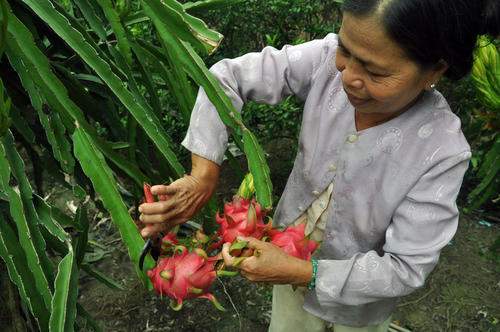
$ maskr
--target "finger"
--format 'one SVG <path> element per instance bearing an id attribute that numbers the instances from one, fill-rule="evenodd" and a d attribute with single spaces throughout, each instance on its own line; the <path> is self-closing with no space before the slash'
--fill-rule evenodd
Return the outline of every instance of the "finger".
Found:
<path id="1" fill-rule="evenodd" d="M 165 201 L 159 201 L 161 202 L 148 203 L 144 203 L 139 206 L 139 212 L 143 214 L 163 214 L 167 212 L 172 208 L 173 204 L 170 203 L 170 204 Z"/>
<path id="2" fill-rule="evenodd" d="M 178 189 L 177 187 L 170 185 L 169 186 L 163 185 L 155 185 L 151 187 L 151 192 L 155 195 L 175 195 L 176 192 L 177 194 Z"/>
<path id="3" fill-rule="evenodd" d="M 157 216 L 161 216 L 161 220 L 163 220 L 163 222 L 167 222 L 171 225 L 175 225 L 183 223 L 187 221 L 189 219 L 185 217 L 185 212 L 178 209 L 173 209 L 168 212 Z M 154 219 L 153 219 L 152 223 L 155 223 Z M 146 218 L 149 216 L 143 216 Z"/>
<path id="4" fill-rule="evenodd" d="M 149 238 L 154 236 L 161 232 L 167 232 L 169 231 L 171 227 L 170 228 L 168 224 L 148 224 L 142 229 L 140 233 L 143 238 Z"/>
<path id="5" fill-rule="evenodd" d="M 244 271 L 249 272 L 253 271 L 256 264 L 256 259 L 258 259 L 254 256 L 251 256 L 246 258 L 239 264 L 239 268 Z"/>
<path id="6" fill-rule="evenodd" d="M 230 255 L 229 250 L 231 244 L 228 242 L 226 243 L 224 243 L 221 253 L 224 260 L 225 265 L 228 266 L 233 266 L 234 262 L 234 257 Z"/>
<path id="7" fill-rule="evenodd" d="M 147 224 L 165 223 L 170 221 L 168 217 L 167 219 L 167 214 L 155 214 L 151 215 L 141 214 L 139 219 L 142 223 Z"/>
<path id="8" fill-rule="evenodd" d="M 243 237 L 239 236 L 237 239 L 241 241 L 246 241 L 248 244 L 248 248 L 259 249 L 263 247 L 263 242 L 255 238 L 251 237 Z"/>
<path id="9" fill-rule="evenodd" d="M 168 195 L 159 194 L 158 197 L 159 200 L 162 201 L 166 201 L 172 196 Z"/>
<path id="10" fill-rule="evenodd" d="M 242 270 L 241 269 L 240 274 L 248 280 L 253 282 L 257 281 L 257 277 L 253 274 Z"/>

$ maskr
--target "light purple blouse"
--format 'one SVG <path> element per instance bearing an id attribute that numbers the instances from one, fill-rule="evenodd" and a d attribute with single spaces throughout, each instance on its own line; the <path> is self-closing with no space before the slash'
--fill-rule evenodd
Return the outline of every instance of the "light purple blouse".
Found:
<path id="1" fill-rule="evenodd" d="M 471 155 L 470 148 L 461 131 L 460 121 L 450 110 L 443 96 L 437 91 L 425 92 L 415 105 L 403 114 L 383 124 L 360 131 L 355 130 L 354 110 L 342 88 L 341 75 L 335 67 L 337 36 L 329 33 L 325 38 L 294 46 L 286 45 L 281 51 L 268 46 L 258 53 L 250 53 L 237 58 L 221 60 L 210 69 L 239 111 L 247 100 L 275 105 L 288 95 L 295 94 L 305 102 L 297 156 L 285 189 L 275 212 L 273 223 L 284 226 L 292 224 L 331 183 L 335 183 L 327 215 L 328 219 L 320 252 L 316 288 L 306 295 L 304 309 L 325 320 L 351 326 L 364 326 L 383 322 L 393 311 L 399 298 L 423 286 L 426 278 L 436 265 L 441 250 L 454 236 L 458 223 L 458 210 L 455 202 Z M 200 89 L 186 137 L 182 143 L 191 152 L 220 164 L 227 146 L 228 133 L 204 91 Z"/>

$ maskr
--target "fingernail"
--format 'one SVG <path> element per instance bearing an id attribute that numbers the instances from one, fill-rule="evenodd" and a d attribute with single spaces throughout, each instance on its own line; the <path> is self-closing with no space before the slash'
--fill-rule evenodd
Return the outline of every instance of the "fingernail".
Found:
<path id="1" fill-rule="evenodd" d="M 143 211 L 143 209 L 141 205 L 138 210 L 141 214 Z"/>

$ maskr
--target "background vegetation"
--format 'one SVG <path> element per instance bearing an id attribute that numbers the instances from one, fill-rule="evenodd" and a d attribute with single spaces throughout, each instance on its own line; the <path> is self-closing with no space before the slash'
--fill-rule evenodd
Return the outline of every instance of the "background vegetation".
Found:
<path id="1" fill-rule="evenodd" d="M 252 103 L 245 105 L 241 117 L 234 113 L 223 93 L 207 72 L 207 68 L 222 58 L 230 58 L 271 45 L 278 48 L 318 38 L 338 29 L 340 22 L 339 1 L 295 0 L 213 0 L 196 2 L 129 0 L 0 0 L 0 136 L 0 255 L 5 263 L 0 265 L 1 298 L 6 305 L 0 324 L 18 331 L 43 330 L 99 329 L 104 325 L 107 330 L 198 330 L 197 320 L 202 320 L 215 330 L 264 330 L 269 318 L 270 288 L 234 279 L 219 291 L 232 296 L 236 308 L 223 316 L 195 302 L 177 315 L 168 310 L 162 301 L 147 293 L 148 283 L 136 264 L 143 242 L 133 227 L 134 207 L 141 201 L 141 182 L 164 183 L 177 178 L 189 169 L 189 153 L 179 145 L 184 136 L 199 85 L 208 90 L 225 122 L 235 129 L 217 196 L 195 221 L 209 229 L 218 203 L 231 197 L 247 167 L 258 177 L 260 201 L 267 205 L 278 199 L 293 164 L 303 105 L 292 96 L 274 107 Z M 463 129 L 473 149 L 472 166 L 467 173 L 459 204 L 468 215 L 462 222 L 455 244 L 446 249 L 443 263 L 430 281 L 431 286 L 404 303 L 397 316 L 402 325 L 422 331 L 496 330 L 500 313 L 494 299 L 500 289 L 494 276 L 500 274 L 499 201 L 500 142 L 499 69 L 497 42 L 481 45 L 473 75 L 459 82 L 443 81 L 439 87 L 463 122 Z M 437 309 L 431 313 L 418 309 L 424 300 Z M 488 271 L 478 277 L 475 264 Z M 244 128 L 249 128 L 264 146 L 263 151 L 253 135 Z M 467 289 L 460 278 L 474 285 Z M 194 30 L 206 39 L 195 38 Z"/>

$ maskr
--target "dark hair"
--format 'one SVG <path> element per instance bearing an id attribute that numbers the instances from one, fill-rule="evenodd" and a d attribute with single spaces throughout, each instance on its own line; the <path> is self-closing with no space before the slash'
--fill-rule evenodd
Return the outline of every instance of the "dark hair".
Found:
<path id="1" fill-rule="evenodd" d="M 496 38 L 500 33 L 500 0 L 344 0 L 343 11 L 356 16 L 368 16 L 378 11 L 380 6 L 380 15 L 382 23 L 391 38 L 402 47 L 409 57 L 424 68 L 430 68 L 438 64 L 440 60 L 445 60 L 449 67 L 445 75 L 451 79 L 460 79 L 471 70 L 473 62 L 473 52 L 475 48 L 478 35 L 487 34 Z"/>

